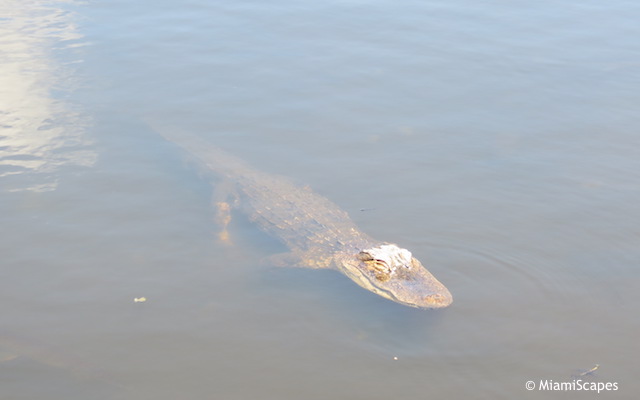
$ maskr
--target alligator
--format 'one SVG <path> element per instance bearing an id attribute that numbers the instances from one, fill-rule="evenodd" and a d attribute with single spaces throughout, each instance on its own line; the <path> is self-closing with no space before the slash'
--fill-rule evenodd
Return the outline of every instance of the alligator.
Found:
<path id="1" fill-rule="evenodd" d="M 360 231 L 345 211 L 329 200 L 308 188 L 295 185 L 288 178 L 259 171 L 243 161 L 226 153 L 199 136 L 176 129 L 154 126 L 155 130 L 167 140 L 184 149 L 197 166 L 233 184 L 235 197 L 234 206 L 242 211 L 263 230 L 283 242 L 291 252 L 267 258 L 272 264 L 314 268 L 325 268 L 337 270 L 365 289 L 400 304 L 423 309 L 443 308 L 452 304 L 452 296 L 447 288 L 434 277 L 409 251 L 394 244 L 376 240 Z M 218 215 L 221 223 L 225 226 L 229 222 L 231 205 L 225 201 L 217 201 Z M 224 228 L 220 239 L 228 240 Z"/>

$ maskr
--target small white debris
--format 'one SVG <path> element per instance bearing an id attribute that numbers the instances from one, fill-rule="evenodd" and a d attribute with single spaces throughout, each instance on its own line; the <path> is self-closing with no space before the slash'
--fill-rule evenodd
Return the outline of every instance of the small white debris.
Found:
<path id="1" fill-rule="evenodd" d="M 147 301 L 146 297 L 141 297 L 137 298 L 134 298 L 134 302 L 136 303 L 141 302 L 145 302 Z"/>
<path id="2" fill-rule="evenodd" d="M 398 359 L 397 355 L 396 357 L 395 355 L 393 358 L 394 361 L 397 361 Z"/>

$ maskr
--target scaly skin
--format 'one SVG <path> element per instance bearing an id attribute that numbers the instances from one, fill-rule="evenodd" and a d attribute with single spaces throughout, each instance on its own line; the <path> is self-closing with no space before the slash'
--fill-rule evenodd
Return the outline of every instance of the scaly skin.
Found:
<path id="1" fill-rule="evenodd" d="M 241 209 L 264 230 L 282 241 L 291 250 L 287 261 L 303 267 L 336 269 L 364 288 L 381 296 L 404 305 L 420 308 L 441 308 L 451 304 L 452 298 L 450 293 L 409 251 L 387 243 L 375 240 L 360 231 L 345 212 L 332 202 L 307 188 L 301 188 L 289 182 L 286 178 L 257 171 L 240 160 L 225 153 L 199 137 L 183 132 L 160 129 L 162 136 L 187 150 L 205 170 L 209 170 L 235 183 L 241 202 Z"/>

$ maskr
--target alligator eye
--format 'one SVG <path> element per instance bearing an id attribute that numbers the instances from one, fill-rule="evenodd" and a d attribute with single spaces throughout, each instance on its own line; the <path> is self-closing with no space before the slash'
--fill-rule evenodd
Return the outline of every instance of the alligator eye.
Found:
<path id="1" fill-rule="evenodd" d="M 381 272 L 385 272 L 389 271 L 389 269 L 384 261 L 373 259 L 369 259 L 371 260 L 363 260 L 366 265 L 368 269 Z"/>
<path id="2" fill-rule="evenodd" d="M 358 258 L 362 261 L 369 261 L 373 260 L 373 259 L 372 255 L 366 252 L 362 251 L 361 251 L 358 256 Z"/>
<path id="3" fill-rule="evenodd" d="M 368 264 L 374 275 L 376 279 L 382 282 L 388 281 L 391 276 L 391 270 L 385 262 L 381 260 L 371 260 Z"/>
<path id="4" fill-rule="evenodd" d="M 384 282 L 388 281 L 390 278 L 390 274 L 386 271 L 381 271 L 377 270 L 373 272 L 377 280 Z"/>

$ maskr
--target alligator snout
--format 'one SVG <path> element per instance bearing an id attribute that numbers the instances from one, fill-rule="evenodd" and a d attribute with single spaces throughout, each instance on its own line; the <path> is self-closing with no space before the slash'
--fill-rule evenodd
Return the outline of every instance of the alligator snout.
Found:
<path id="1" fill-rule="evenodd" d="M 452 302 L 452 295 L 434 294 L 424 296 L 423 301 L 424 306 L 428 308 L 440 308 L 449 306 Z"/>

